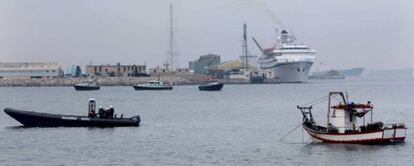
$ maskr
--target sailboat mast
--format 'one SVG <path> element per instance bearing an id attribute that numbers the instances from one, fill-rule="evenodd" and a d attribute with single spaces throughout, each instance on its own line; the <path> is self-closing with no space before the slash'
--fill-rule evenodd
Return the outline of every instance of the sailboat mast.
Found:
<path id="1" fill-rule="evenodd" d="M 171 2 L 170 5 L 170 65 L 169 65 L 171 70 L 173 69 L 174 63 L 174 59 L 173 44 L 173 36 L 174 38 L 173 29 L 173 7 Z"/>

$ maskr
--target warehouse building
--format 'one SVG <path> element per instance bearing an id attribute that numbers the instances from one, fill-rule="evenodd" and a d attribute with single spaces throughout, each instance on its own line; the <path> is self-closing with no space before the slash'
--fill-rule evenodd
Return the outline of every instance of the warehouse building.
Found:
<path id="1" fill-rule="evenodd" d="M 220 64 L 220 57 L 221 56 L 212 54 L 209 54 L 201 56 L 197 60 L 189 62 L 189 68 L 195 72 L 193 73 L 202 74 L 206 74 L 208 70 L 211 66 L 215 66 Z"/>
<path id="2" fill-rule="evenodd" d="M 148 74 L 146 74 L 146 66 L 144 65 L 122 65 L 119 63 L 115 64 L 117 65 L 112 65 L 108 64 L 104 65 L 90 65 L 86 66 L 86 74 L 90 76 L 97 76 L 116 77 L 131 77 L 148 76 Z"/>
<path id="3" fill-rule="evenodd" d="M 58 63 L 41 62 L 39 63 L 0 63 L 0 78 L 52 78 L 63 77 L 63 71 L 60 64 Z"/>

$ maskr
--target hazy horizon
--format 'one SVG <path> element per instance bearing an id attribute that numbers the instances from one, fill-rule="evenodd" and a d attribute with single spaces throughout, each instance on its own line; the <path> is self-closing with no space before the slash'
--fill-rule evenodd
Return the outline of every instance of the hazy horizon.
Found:
<path id="1" fill-rule="evenodd" d="M 320 69 L 362 67 L 373 69 L 390 69 L 413 68 L 414 58 L 414 2 L 401 0 L 391 1 L 386 0 L 348 1 L 335 0 L 331 1 L 322 0 L 308 1 L 234 0 L 212 1 L 192 1 L 176 0 L 171 2 L 174 6 L 175 47 L 179 53 L 180 67 L 188 67 L 188 61 L 196 60 L 199 56 L 211 53 L 221 55 L 223 61 L 235 59 L 241 54 L 242 36 L 242 24 L 247 22 L 249 39 L 253 36 L 265 47 L 272 47 L 276 38 L 275 29 L 284 28 L 295 33 L 298 39 L 318 51 L 314 69 Z M 124 1 L 104 0 L 73 0 L 69 1 L 59 0 L 18 1 L 12 0 L 0 0 L 0 62 L 59 62 L 65 66 L 93 64 L 114 64 L 118 62 L 122 64 L 146 64 L 150 67 L 161 65 L 167 58 L 169 39 L 169 1 L 158 0 L 145 2 L 129 0 Z M 250 52 L 259 56 L 260 52 L 251 40 L 248 42 Z"/>

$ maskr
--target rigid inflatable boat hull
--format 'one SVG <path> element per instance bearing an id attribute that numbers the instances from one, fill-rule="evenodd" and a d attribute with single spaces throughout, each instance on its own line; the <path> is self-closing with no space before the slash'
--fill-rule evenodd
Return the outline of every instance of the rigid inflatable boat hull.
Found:
<path id="1" fill-rule="evenodd" d="M 136 116 L 129 118 L 116 118 L 110 119 L 96 118 L 92 118 L 85 116 L 70 115 L 66 115 L 43 113 L 28 111 L 18 110 L 10 108 L 5 108 L 4 112 L 13 118 L 21 123 L 26 127 L 110 127 L 133 126 L 139 126 L 140 121 L 140 117 Z"/>

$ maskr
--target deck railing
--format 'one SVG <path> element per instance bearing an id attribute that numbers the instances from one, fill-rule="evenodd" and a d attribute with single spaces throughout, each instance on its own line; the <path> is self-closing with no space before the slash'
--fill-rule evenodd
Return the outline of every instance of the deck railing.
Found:
<path id="1" fill-rule="evenodd" d="M 340 129 L 344 129 L 345 131 L 345 133 L 359 132 L 366 131 L 375 131 L 375 127 L 374 125 L 373 128 L 366 127 L 369 125 L 365 125 L 365 126 L 345 127 L 332 127 L 327 129 L 330 131 L 338 130 Z M 406 127 L 404 123 L 392 123 L 388 124 L 383 124 L 382 127 L 381 127 L 377 129 L 376 130 L 382 130 L 380 129 L 387 130 L 406 129 Z"/>

